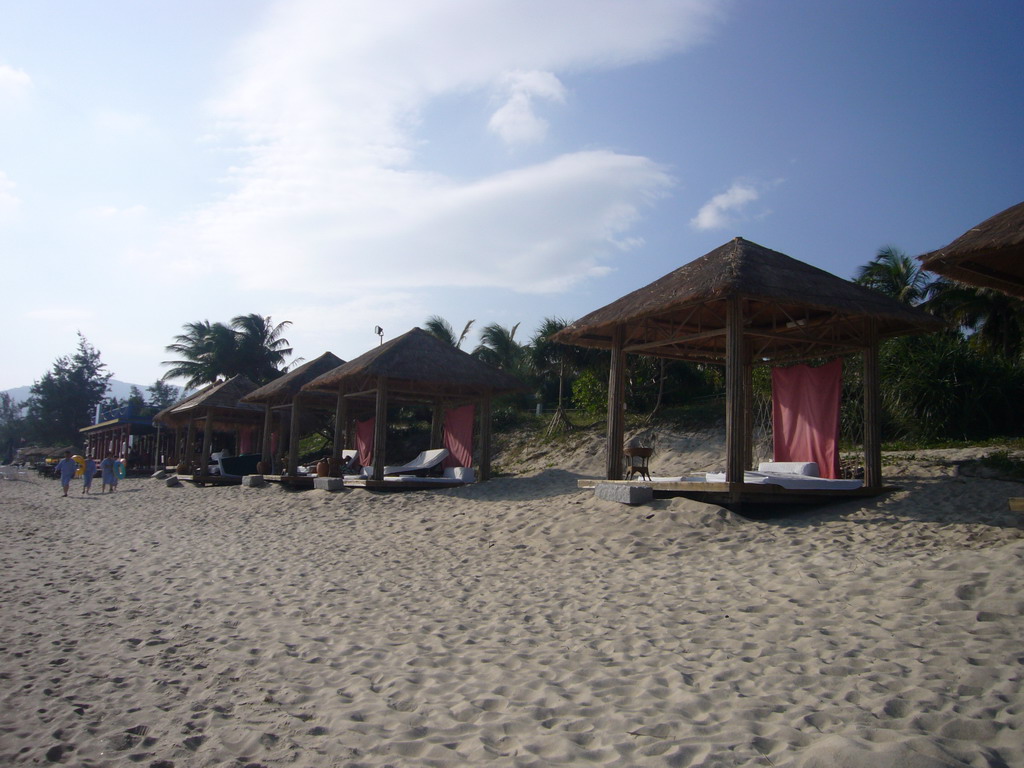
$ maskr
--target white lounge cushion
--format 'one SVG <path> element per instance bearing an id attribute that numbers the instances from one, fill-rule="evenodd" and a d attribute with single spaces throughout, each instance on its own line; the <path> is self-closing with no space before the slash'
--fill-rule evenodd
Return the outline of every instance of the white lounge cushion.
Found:
<path id="1" fill-rule="evenodd" d="M 761 462 L 758 466 L 758 472 L 767 473 L 781 473 L 794 474 L 812 477 L 820 477 L 819 468 L 817 462 Z"/>
<path id="2" fill-rule="evenodd" d="M 744 472 L 743 482 L 747 484 L 767 484 L 778 485 L 788 489 L 834 489 L 841 490 L 862 488 L 861 480 L 829 479 L 789 473 L 775 473 L 753 472 Z M 710 483 L 725 483 L 725 472 L 721 473 L 706 473 L 705 480 Z"/>
<path id="3" fill-rule="evenodd" d="M 449 453 L 448 449 L 434 449 L 421 452 L 415 459 L 403 465 L 389 466 L 385 466 L 384 471 L 384 475 L 412 473 L 414 472 L 428 470 L 438 465 L 448 457 Z"/>
<path id="4" fill-rule="evenodd" d="M 475 482 L 475 473 L 472 467 L 450 467 L 444 469 L 443 476 L 448 479 L 459 480 L 466 483 L 471 483 Z"/>

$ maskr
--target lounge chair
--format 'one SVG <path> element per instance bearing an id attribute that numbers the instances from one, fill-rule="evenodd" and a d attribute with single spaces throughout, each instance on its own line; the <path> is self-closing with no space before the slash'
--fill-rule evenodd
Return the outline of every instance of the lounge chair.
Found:
<path id="1" fill-rule="evenodd" d="M 257 465 L 261 458 L 261 454 L 243 454 L 238 456 L 218 457 L 217 462 L 220 476 L 227 478 L 240 478 L 246 475 L 257 474 Z"/>
<path id="2" fill-rule="evenodd" d="M 431 451 L 425 451 L 407 464 L 398 464 L 384 467 L 384 476 L 405 475 L 418 475 L 423 478 L 449 456 L 447 449 L 435 449 Z M 363 467 L 361 473 L 363 477 L 373 477 L 374 467 Z"/>
<path id="3" fill-rule="evenodd" d="M 422 452 L 411 461 L 403 465 L 384 466 L 384 476 L 405 475 L 414 475 L 425 476 L 433 469 L 441 464 L 449 455 L 449 451 L 445 449 L 435 449 Z"/>

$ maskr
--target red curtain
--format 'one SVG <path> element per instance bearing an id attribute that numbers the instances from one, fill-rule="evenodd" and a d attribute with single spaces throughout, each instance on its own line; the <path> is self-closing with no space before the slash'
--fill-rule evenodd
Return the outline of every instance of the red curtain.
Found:
<path id="1" fill-rule="evenodd" d="M 779 461 L 817 462 L 821 478 L 837 478 L 839 474 L 839 455 L 838 451 L 839 417 L 842 375 L 842 360 L 837 360 L 816 368 L 803 365 L 772 369 L 774 461 Z"/>
<path id="2" fill-rule="evenodd" d="M 356 423 L 356 448 L 358 452 L 358 459 L 361 466 L 372 466 L 374 441 L 375 423 L 375 418 L 369 419 Z"/>
<path id="3" fill-rule="evenodd" d="M 253 452 L 255 442 L 254 437 L 255 427 L 243 427 L 239 433 L 239 440 L 240 444 L 237 448 L 237 452 L 240 454 L 247 454 Z"/>
<path id="4" fill-rule="evenodd" d="M 475 410 L 474 405 L 470 405 L 446 411 L 445 416 L 443 447 L 449 451 L 449 455 L 443 462 L 442 467 L 472 467 L 472 446 Z"/>

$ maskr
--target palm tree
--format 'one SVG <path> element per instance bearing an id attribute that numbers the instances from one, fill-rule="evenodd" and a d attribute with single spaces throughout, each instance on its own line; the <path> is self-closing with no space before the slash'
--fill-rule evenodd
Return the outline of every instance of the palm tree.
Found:
<path id="1" fill-rule="evenodd" d="M 528 358 L 525 349 L 513 339 L 520 324 L 517 322 L 510 330 L 496 323 L 492 323 L 482 330 L 480 343 L 474 350 L 472 354 L 483 362 L 517 376 L 522 373 Z"/>
<path id="2" fill-rule="evenodd" d="M 235 330 L 238 373 L 243 373 L 255 382 L 260 384 L 268 382 L 280 376 L 286 368 L 285 358 L 291 355 L 293 350 L 282 334 L 292 322 L 284 321 L 274 326 L 270 316 L 264 317 L 255 313 L 233 317 L 231 327 Z"/>
<path id="3" fill-rule="evenodd" d="M 574 370 L 579 356 L 580 349 L 551 341 L 552 336 L 569 325 L 568 321 L 555 317 L 546 317 L 532 338 L 529 350 L 532 365 L 535 371 L 542 376 L 556 374 L 558 378 L 558 397 L 556 410 L 548 429 L 549 435 L 560 429 L 572 429 L 572 424 L 568 419 L 564 409 L 564 384 L 566 376 Z"/>
<path id="4" fill-rule="evenodd" d="M 436 338 L 456 348 L 460 348 L 475 320 L 471 320 L 467 322 L 458 338 L 455 337 L 454 329 L 447 320 L 437 315 L 433 315 L 426 320 L 423 329 Z"/>
<path id="5" fill-rule="evenodd" d="M 928 299 L 923 307 L 936 315 L 974 332 L 973 338 L 984 350 L 1000 353 L 1008 360 L 1017 360 L 1024 350 L 1024 301 L 1009 296 L 1003 292 L 991 289 L 974 287 L 940 277 L 928 286 Z"/>
<path id="6" fill-rule="evenodd" d="M 180 378 L 186 379 L 184 388 L 189 389 L 214 382 L 221 375 L 234 375 L 235 361 L 235 335 L 233 330 L 221 323 L 211 323 L 207 320 L 186 323 L 183 327 L 184 333 L 174 336 L 174 343 L 165 347 L 166 351 L 182 356 L 183 360 L 162 361 L 162 365 L 173 366 L 164 374 L 163 379 Z"/>
<path id="7" fill-rule="evenodd" d="M 185 389 L 215 382 L 220 377 L 230 377 L 241 374 L 260 384 L 270 381 L 283 373 L 285 358 L 293 353 L 287 342 L 281 335 L 290 322 L 286 321 L 275 326 L 269 316 L 250 314 L 234 317 L 229 326 L 219 322 L 211 323 L 207 320 L 187 323 L 183 327 L 184 333 L 175 336 L 173 343 L 164 349 L 184 359 L 165 361 L 161 364 L 171 366 L 162 379 L 186 378 Z"/>
<path id="8" fill-rule="evenodd" d="M 891 245 L 880 249 L 873 260 L 859 269 L 854 282 L 881 292 L 908 305 L 916 305 L 925 298 L 928 284 L 928 275 L 918 266 L 917 261 Z"/>

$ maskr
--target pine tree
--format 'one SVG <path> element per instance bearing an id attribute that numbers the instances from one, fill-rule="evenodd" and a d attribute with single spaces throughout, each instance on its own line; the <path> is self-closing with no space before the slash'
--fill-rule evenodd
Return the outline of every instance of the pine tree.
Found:
<path id="1" fill-rule="evenodd" d="M 92 423 L 95 408 L 102 400 L 112 374 L 106 372 L 106 365 L 101 361 L 99 353 L 79 331 L 77 352 L 70 357 L 60 357 L 55 361 L 51 370 L 32 386 L 28 406 L 28 426 L 33 438 L 38 442 L 63 445 L 78 445 L 81 440 L 79 429 Z"/>

